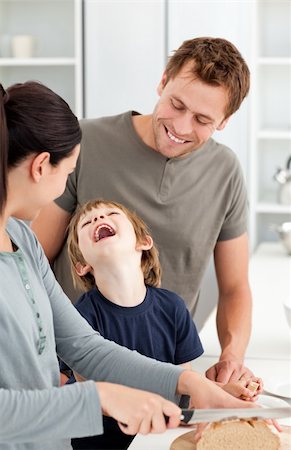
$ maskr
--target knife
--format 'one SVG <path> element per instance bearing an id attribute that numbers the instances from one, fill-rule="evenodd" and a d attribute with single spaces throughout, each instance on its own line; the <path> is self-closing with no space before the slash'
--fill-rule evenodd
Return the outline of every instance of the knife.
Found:
<path id="1" fill-rule="evenodd" d="M 287 417 L 291 417 L 291 406 L 287 407 L 268 408 L 241 408 L 229 409 L 225 408 L 221 409 L 182 409 L 181 423 L 189 425 L 194 424 L 201 422 L 211 422 L 224 420 L 239 419 L 275 419 Z"/>

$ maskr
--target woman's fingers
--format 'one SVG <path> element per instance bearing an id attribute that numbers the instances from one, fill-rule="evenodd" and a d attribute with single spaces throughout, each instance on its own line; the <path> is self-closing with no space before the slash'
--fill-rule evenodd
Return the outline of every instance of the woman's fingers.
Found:
<path id="1" fill-rule="evenodd" d="M 132 435 L 137 433 L 146 434 L 151 432 L 158 433 L 164 432 L 168 428 L 176 427 L 180 424 L 181 409 L 175 404 L 154 393 L 148 392 L 110 383 L 102 382 L 96 382 L 96 388 L 97 388 L 102 407 L 103 414 L 113 417 L 117 420 L 122 431 L 126 434 Z"/>

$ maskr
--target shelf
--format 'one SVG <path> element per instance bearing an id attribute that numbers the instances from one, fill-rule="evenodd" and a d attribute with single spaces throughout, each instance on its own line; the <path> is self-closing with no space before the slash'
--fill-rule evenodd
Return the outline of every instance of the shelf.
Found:
<path id="1" fill-rule="evenodd" d="M 255 209 L 257 213 L 264 214 L 291 214 L 291 205 L 283 205 L 276 203 L 265 201 L 260 201 L 255 205 Z"/>
<path id="2" fill-rule="evenodd" d="M 258 60 L 258 64 L 263 65 L 290 65 L 291 67 L 291 57 L 259 57 Z"/>
<path id="3" fill-rule="evenodd" d="M 83 114 L 83 64 L 82 49 L 83 45 L 82 36 L 83 15 L 82 17 L 83 4 L 82 0 L 0 0 L 0 32 L 0 76 L 1 82 L 5 87 L 17 83 L 21 83 L 31 79 L 37 80 L 49 87 L 61 96 L 70 106 L 78 118 L 82 118 Z M 15 57 L 14 38 L 22 35 L 30 35 L 34 42 L 33 57 Z M 27 55 L 24 51 L 18 55 Z"/>
<path id="4" fill-rule="evenodd" d="M 281 129 L 262 129 L 257 132 L 257 137 L 260 139 L 291 139 L 291 130 Z"/>
<path id="5" fill-rule="evenodd" d="M 0 67 L 21 66 L 74 66 L 77 62 L 76 58 L 64 57 L 43 57 L 45 58 L 38 57 L 33 58 L 0 58 Z"/>

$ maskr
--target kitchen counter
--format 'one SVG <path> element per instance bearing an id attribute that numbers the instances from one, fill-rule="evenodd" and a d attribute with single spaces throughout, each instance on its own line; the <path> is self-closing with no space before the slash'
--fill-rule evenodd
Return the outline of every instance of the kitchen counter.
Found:
<path id="1" fill-rule="evenodd" d="M 250 282 L 254 301 L 253 312 L 253 329 L 244 364 L 252 370 L 254 374 L 266 380 L 272 378 L 289 381 L 291 377 L 291 330 L 288 326 L 283 307 L 283 301 L 291 295 L 291 257 L 287 255 L 280 243 L 262 243 L 252 256 L 250 262 Z M 216 331 L 215 320 L 216 311 L 213 311 L 201 331 L 200 335 L 205 351 L 204 355 L 193 362 L 193 369 L 201 373 L 217 361 L 220 349 Z M 171 443 L 180 435 L 188 431 L 181 427 L 161 434 L 152 434 L 145 436 L 137 435 L 128 450 L 169 450 Z M 283 399 L 291 405 L 291 399 Z"/>

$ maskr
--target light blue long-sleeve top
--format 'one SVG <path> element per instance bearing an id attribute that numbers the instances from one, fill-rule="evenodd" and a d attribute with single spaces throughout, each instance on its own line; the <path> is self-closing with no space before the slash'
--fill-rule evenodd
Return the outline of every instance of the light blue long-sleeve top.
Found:
<path id="1" fill-rule="evenodd" d="M 102 414 L 97 390 L 93 381 L 88 381 L 67 386 L 59 387 L 60 376 L 57 355 L 81 375 L 92 380 L 113 382 L 156 392 L 171 400 L 176 400 L 175 392 L 181 368 L 149 359 L 105 339 L 93 330 L 72 305 L 57 282 L 40 245 L 29 227 L 18 219 L 9 219 L 7 230 L 18 250 L 12 253 L 0 252 L 0 450 L 60 450 L 71 449 L 70 438 L 103 433 Z"/>

